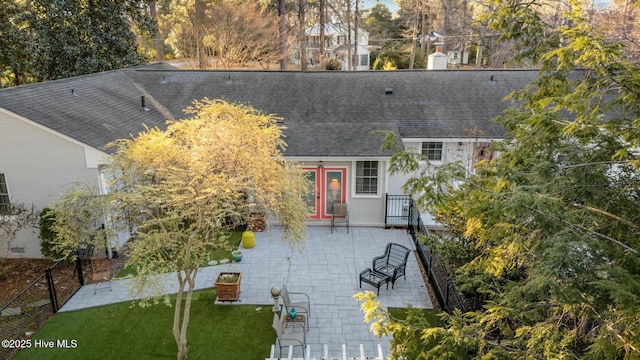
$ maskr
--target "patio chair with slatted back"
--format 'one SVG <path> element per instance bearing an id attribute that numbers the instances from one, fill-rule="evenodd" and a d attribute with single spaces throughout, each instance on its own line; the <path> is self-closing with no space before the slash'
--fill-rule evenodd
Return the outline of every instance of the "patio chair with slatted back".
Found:
<path id="1" fill-rule="evenodd" d="M 372 268 L 373 270 L 390 276 L 392 284 L 392 288 L 394 288 L 395 282 L 399 277 L 404 276 L 406 281 L 405 270 L 408 256 L 411 250 L 401 244 L 393 243 L 388 243 L 386 247 L 384 255 L 374 257 L 372 264 Z"/>
<path id="2" fill-rule="evenodd" d="M 303 352 L 306 345 L 306 337 L 304 329 L 301 331 L 294 331 L 296 327 L 288 328 L 286 332 L 283 328 L 283 323 L 280 317 L 276 312 L 274 315 L 272 326 L 276 333 L 276 344 L 279 349 L 279 353 L 278 357 L 281 357 L 282 349 L 283 347 L 294 346 L 302 346 Z"/>
<path id="3" fill-rule="evenodd" d="M 331 231 L 333 234 L 333 229 L 338 222 L 344 222 L 346 225 L 348 235 L 349 231 L 349 216 L 348 207 L 346 203 L 332 203 Z"/>
<path id="4" fill-rule="evenodd" d="M 292 308 L 296 308 L 296 313 L 305 315 L 307 317 L 306 324 L 308 329 L 309 324 L 310 308 L 310 299 L 308 295 L 304 293 L 300 292 L 289 292 L 285 284 L 283 284 L 281 290 L 281 296 L 283 300 L 285 310 L 288 314 Z"/>

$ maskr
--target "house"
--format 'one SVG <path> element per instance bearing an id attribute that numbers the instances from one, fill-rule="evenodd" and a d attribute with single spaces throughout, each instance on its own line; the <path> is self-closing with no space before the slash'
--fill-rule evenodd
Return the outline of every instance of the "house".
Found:
<path id="1" fill-rule="evenodd" d="M 342 70 L 349 70 L 349 51 L 351 51 L 351 56 L 356 56 L 355 68 L 352 70 L 361 71 L 370 69 L 370 52 L 368 48 L 368 33 L 362 29 L 358 28 L 357 45 L 356 49 L 356 36 L 354 27 L 349 28 L 346 24 L 338 23 L 327 23 L 325 26 L 324 43 L 324 59 L 333 59 L 339 62 Z M 306 60 L 311 68 L 320 68 L 320 63 L 319 54 L 321 41 L 320 38 L 320 25 L 316 25 L 305 30 L 306 40 Z M 300 63 L 300 58 L 290 60 L 295 63 Z"/>
<path id="2" fill-rule="evenodd" d="M 195 99 L 210 98 L 245 103 L 283 118 L 287 143 L 286 158 L 299 162 L 316 185 L 315 192 L 304 197 L 314 211 L 309 224 L 328 225 L 332 202 L 348 202 L 351 226 L 385 226 L 385 194 L 399 194 L 407 176 L 391 176 L 387 171 L 391 153 L 380 151 L 383 137 L 370 133 L 374 130 L 387 130 L 395 133 L 406 147 L 427 154 L 435 164 L 461 160 L 470 168 L 478 158 L 489 156 L 486 150 L 492 140 L 504 137 L 504 129 L 492 120 L 511 104 L 502 100 L 512 90 L 520 89 L 536 78 L 537 71 L 525 70 L 338 72 L 292 72 L 179 70 L 165 64 L 155 64 L 0 90 L 0 202 L 9 200 L 34 205 L 38 210 L 46 207 L 64 187 L 78 181 L 90 183 L 104 192 L 104 165 L 108 163 L 109 151 L 104 146 L 116 139 L 134 136 L 148 127 L 163 127 L 166 119 L 186 118 L 183 111 Z M 11 257 L 39 257 L 39 242 L 31 232 L 23 232 L 11 246 Z"/>

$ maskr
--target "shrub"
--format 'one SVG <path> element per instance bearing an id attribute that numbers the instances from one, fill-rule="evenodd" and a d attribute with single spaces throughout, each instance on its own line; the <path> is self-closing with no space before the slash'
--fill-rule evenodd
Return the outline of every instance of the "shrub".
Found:
<path id="1" fill-rule="evenodd" d="M 52 259 L 58 259 L 63 256 L 55 247 L 53 240 L 55 239 L 56 235 L 55 231 L 53 229 L 55 222 L 55 218 L 53 210 L 49 208 L 44 208 L 41 213 L 40 220 L 39 219 L 40 237 L 41 251 L 43 255 L 47 258 Z"/>
<path id="2" fill-rule="evenodd" d="M 341 70 L 341 64 L 338 60 L 334 59 L 329 59 L 326 63 L 326 70 Z"/>

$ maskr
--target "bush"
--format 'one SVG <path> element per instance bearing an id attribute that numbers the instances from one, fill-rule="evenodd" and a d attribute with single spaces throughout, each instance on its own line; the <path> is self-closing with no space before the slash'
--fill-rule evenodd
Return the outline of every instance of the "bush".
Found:
<path id="1" fill-rule="evenodd" d="M 326 63 L 326 70 L 341 70 L 341 64 L 338 60 L 334 59 L 329 59 Z"/>
<path id="2" fill-rule="evenodd" d="M 47 258 L 52 259 L 58 259 L 63 256 L 60 252 L 55 249 L 55 245 L 53 241 L 57 235 L 53 229 L 55 222 L 55 217 L 52 209 L 48 208 L 44 208 L 41 213 L 39 222 L 40 234 L 41 253 Z"/>

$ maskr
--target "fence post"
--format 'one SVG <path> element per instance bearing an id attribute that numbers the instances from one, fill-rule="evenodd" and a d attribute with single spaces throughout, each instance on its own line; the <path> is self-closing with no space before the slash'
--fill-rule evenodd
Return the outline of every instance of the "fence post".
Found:
<path id="1" fill-rule="evenodd" d="M 76 265 L 76 271 L 78 275 L 78 279 L 80 287 L 81 286 L 85 286 L 84 281 L 82 267 L 82 261 L 79 255 L 76 258 L 76 262 L 75 267 Z"/>
<path id="2" fill-rule="evenodd" d="M 412 229 L 413 225 L 412 216 L 413 218 L 413 203 L 412 199 L 409 199 L 408 210 L 407 227 L 410 229 Z"/>
<path id="3" fill-rule="evenodd" d="M 389 194 L 387 193 L 385 193 L 385 229 L 389 228 L 388 227 L 388 210 Z"/>
<path id="4" fill-rule="evenodd" d="M 449 293 L 450 285 L 449 280 L 450 282 L 449 276 L 447 273 L 446 284 L 446 288 L 445 301 L 447 309 L 452 310 L 447 312 L 451 313 L 453 309 L 450 309 L 449 304 Z"/>
<path id="5" fill-rule="evenodd" d="M 53 279 L 51 271 L 51 267 L 50 267 L 45 270 L 45 276 L 47 280 L 48 289 L 53 313 L 57 313 L 58 310 L 57 297 L 55 292 L 55 288 Z"/>

